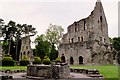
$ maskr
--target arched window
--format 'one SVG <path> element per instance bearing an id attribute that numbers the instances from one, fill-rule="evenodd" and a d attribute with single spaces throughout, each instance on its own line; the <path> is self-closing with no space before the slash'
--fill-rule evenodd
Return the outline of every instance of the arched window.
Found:
<path id="1" fill-rule="evenodd" d="M 83 64 L 83 57 L 81 55 L 79 58 L 79 64 Z"/>
<path id="2" fill-rule="evenodd" d="M 77 32 L 77 28 L 75 26 L 75 32 Z"/>
<path id="3" fill-rule="evenodd" d="M 26 49 L 28 49 L 28 46 L 26 46 Z"/>
<path id="4" fill-rule="evenodd" d="M 64 64 L 66 62 L 64 54 L 62 54 L 61 60 Z"/>
<path id="5" fill-rule="evenodd" d="M 27 54 L 30 54 L 30 51 L 28 51 Z"/>
<path id="6" fill-rule="evenodd" d="M 71 40 L 73 44 L 73 37 Z"/>
<path id="7" fill-rule="evenodd" d="M 80 42 L 80 37 L 78 37 L 78 42 Z"/>
<path id="8" fill-rule="evenodd" d="M 86 23 L 85 18 L 84 20 L 84 30 L 86 29 L 86 25 L 85 27 Z"/>
<path id="9" fill-rule="evenodd" d="M 25 51 L 24 50 L 23 55 L 25 55 Z"/>
<path id="10" fill-rule="evenodd" d="M 83 41 L 83 37 L 81 37 L 81 41 Z"/>
<path id="11" fill-rule="evenodd" d="M 74 64 L 74 60 L 73 57 L 70 57 L 70 64 Z"/>
<path id="12" fill-rule="evenodd" d="M 100 20 L 102 23 L 102 16 L 100 16 Z"/>
<path id="13" fill-rule="evenodd" d="M 69 44 L 70 42 L 70 37 L 69 39 Z"/>

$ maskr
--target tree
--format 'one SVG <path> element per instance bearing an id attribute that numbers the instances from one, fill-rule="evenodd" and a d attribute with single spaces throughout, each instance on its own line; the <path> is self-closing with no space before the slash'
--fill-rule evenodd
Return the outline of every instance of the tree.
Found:
<path id="1" fill-rule="evenodd" d="M 120 37 L 116 38 L 116 37 L 112 39 L 112 43 L 114 48 L 118 51 L 120 51 Z"/>
<path id="2" fill-rule="evenodd" d="M 50 45 L 53 46 L 51 48 L 50 55 L 49 56 L 51 61 L 56 60 L 54 59 L 58 58 L 58 49 L 57 51 L 54 45 Z"/>
<path id="3" fill-rule="evenodd" d="M 2 33 L 4 38 L 4 42 L 8 43 L 8 46 L 10 46 L 8 47 L 8 51 L 5 52 L 8 52 L 8 54 L 10 54 L 10 51 L 12 53 L 15 53 L 11 51 L 15 51 L 13 50 L 13 46 L 16 46 L 12 44 L 11 46 L 11 43 L 14 42 L 15 37 L 14 36 L 15 36 L 15 32 L 17 31 L 17 29 L 15 25 L 16 25 L 16 23 L 12 21 L 10 21 L 8 24 L 3 26 L 3 28 L 2 28 Z M 3 48 L 5 51 L 6 47 L 4 47 L 4 45 L 3 45 Z M 7 46 L 6 44 L 5 46 Z M 5 48 L 5 49 L 4 48 Z"/>
<path id="4" fill-rule="evenodd" d="M 23 24 L 22 27 L 22 31 L 25 36 L 34 36 L 37 32 L 36 30 L 35 32 L 36 28 L 32 27 L 32 25 Z"/>
<path id="5" fill-rule="evenodd" d="M 54 45 L 54 44 L 58 46 L 63 35 L 63 32 L 64 30 L 61 26 L 55 25 L 50 24 L 49 28 L 47 30 L 46 34 L 46 38 L 50 43 Z"/>
<path id="6" fill-rule="evenodd" d="M 3 20 L 4 21 L 3 19 L 0 19 L 0 54 L 2 54 L 2 39 L 1 41 L 2 33 L 2 28 L 4 24 Z"/>
<path id="7" fill-rule="evenodd" d="M 32 25 L 22 24 L 24 25 L 18 24 L 15 23 L 17 22 L 11 21 L 6 25 L 4 25 L 2 29 L 2 33 L 4 38 L 4 44 L 6 41 L 6 44 L 8 43 L 9 48 L 7 49 L 6 50 L 7 46 L 7 45 L 3 45 L 3 50 L 6 52 L 4 53 L 8 52 L 8 54 L 12 54 L 12 58 L 14 56 L 17 56 L 13 59 L 18 60 L 19 60 L 19 56 L 21 45 L 21 41 L 22 37 L 30 36 L 34 36 L 37 32 L 34 30 L 36 30 Z M 11 44 L 12 43 L 14 44 Z"/>
<path id="8" fill-rule="evenodd" d="M 120 65 L 120 37 L 116 38 L 118 37 L 116 37 L 112 39 L 112 41 L 113 47 L 116 48 L 114 49 L 118 51 L 118 62 Z"/>
<path id="9" fill-rule="evenodd" d="M 0 37 L 2 37 L 2 28 L 4 24 L 3 20 L 4 21 L 3 19 L 0 19 Z"/>
<path id="10" fill-rule="evenodd" d="M 50 56 L 49 55 L 51 45 L 49 41 L 48 43 L 48 41 L 44 39 L 44 35 L 39 35 L 41 36 L 37 36 L 37 38 L 35 40 L 35 45 L 36 43 L 35 49 L 36 47 L 36 52 L 37 56 L 38 56 L 43 60 L 46 55 Z"/>
<path id="11" fill-rule="evenodd" d="M 51 44 L 50 58 L 51 60 L 55 60 L 58 56 L 58 51 L 56 50 L 56 46 L 58 46 L 59 45 L 62 38 L 64 29 L 60 26 L 56 25 L 54 25 L 50 24 L 49 29 L 48 27 L 45 37 L 46 37 L 46 41 L 47 39 Z"/>

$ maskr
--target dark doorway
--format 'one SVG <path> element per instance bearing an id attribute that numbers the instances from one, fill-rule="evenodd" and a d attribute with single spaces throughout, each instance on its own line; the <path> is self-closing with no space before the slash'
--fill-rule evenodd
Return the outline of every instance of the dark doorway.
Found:
<path id="1" fill-rule="evenodd" d="M 26 54 L 24 50 L 23 55 L 25 55 Z"/>
<path id="2" fill-rule="evenodd" d="M 29 56 L 30 52 L 29 50 L 27 54 L 28 54 Z"/>
<path id="3" fill-rule="evenodd" d="M 65 61 L 65 57 L 63 53 L 61 59 L 62 63 L 63 63 L 67 62 Z"/>
<path id="4" fill-rule="evenodd" d="M 74 64 L 74 60 L 73 57 L 70 57 L 70 64 Z"/>
<path id="5" fill-rule="evenodd" d="M 83 64 L 83 57 L 81 55 L 79 58 L 79 64 Z"/>

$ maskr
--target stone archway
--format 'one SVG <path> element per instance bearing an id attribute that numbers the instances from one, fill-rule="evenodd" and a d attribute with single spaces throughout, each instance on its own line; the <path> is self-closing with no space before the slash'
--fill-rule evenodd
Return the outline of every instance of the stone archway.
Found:
<path id="1" fill-rule="evenodd" d="M 30 51 L 28 51 L 27 53 L 29 56 L 30 52 Z"/>
<path id="2" fill-rule="evenodd" d="M 73 57 L 70 57 L 70 64 L 74 64 L 74 60 Z"/>
<path id="3" fill-rule="evenodd" d="M 24 51 L 23 54 L 24 55 L 27 53 Z"/>
<path id="4" fill-rule="evenodd" d="M 66 62 L 64 54 L 62 54 L 61 59 L 62 63 L 65 63 Z"/>
<path id="5" fill-rule="evenodd" d="M 83 64 L 83 57 L 81 56 L 79 56 L 79 64 Z"/>

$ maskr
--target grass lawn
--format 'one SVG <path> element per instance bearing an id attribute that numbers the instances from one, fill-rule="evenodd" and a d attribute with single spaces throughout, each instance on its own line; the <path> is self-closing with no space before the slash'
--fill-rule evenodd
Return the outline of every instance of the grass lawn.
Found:
<path id="1" fill-rule="evenodd" d="M 19 69 L 26 70 L 27 68 L 27 66 L 0 66 L 0 70 L 15 70 Z"/>
<path id="2" fill-rule="evenodd" d="M 78 68 L 91 69 L 98 69 L 100 72 L 104 77 L 104 78 L 118 78 L 118 66 L 71 66 L 71 68 Z M 114 79 L 110 79 L 112 80 Z"/>

